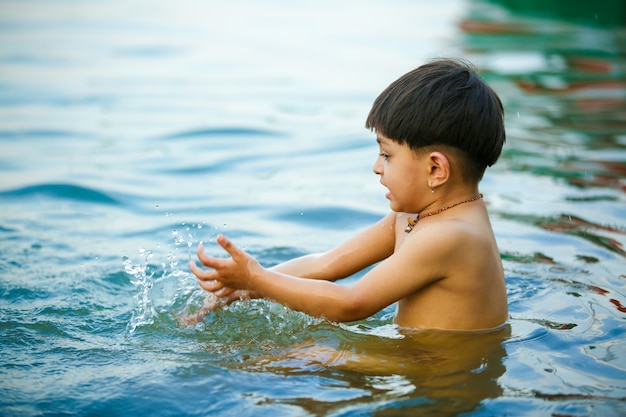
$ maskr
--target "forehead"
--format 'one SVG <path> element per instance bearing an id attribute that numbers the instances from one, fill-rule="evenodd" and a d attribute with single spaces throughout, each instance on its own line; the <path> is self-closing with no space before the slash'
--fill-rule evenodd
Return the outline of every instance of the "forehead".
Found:
<path id="1" fill-rule="evenodd" d="M 396 142 L 390 139 L 379 133 L 377 133 L 376 138 L 376 142 L 380 145 L 386 145 L 395 144 Z"/>
<path id="2" fill-rule="evenodd" d="M 395 151 L 410 151 L 408 144 L 404 143 L 400 143 L 381 134 L 377 134 L 376 140 L 380 147 L 384 147 L 389 150 L 393 149 Z"/>
<path id="3" fill-rule="evenodd" d="M 419 156 L 417 152 L 413 150 L 405 143 L 399 143 L 389 138 L 379 134 L 376 139 L 376 141 L 382 149 L 388 152 L 391 152 L 395 155 L 405 154 L 415 158 Z"/>

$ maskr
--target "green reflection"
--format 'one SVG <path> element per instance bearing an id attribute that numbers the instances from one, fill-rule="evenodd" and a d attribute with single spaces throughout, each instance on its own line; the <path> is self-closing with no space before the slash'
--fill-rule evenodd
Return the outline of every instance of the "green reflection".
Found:
<path id="1" fill-rule="evenodd" d="M 544 18 L 565 20 L 580 24 L 597 26 L 614 27 L 624 26 L 626 23 L 626 4 L 621 0 L 605 0 L 601 1 L 573 0 L 564 1 L 560 0 L 490 0 L 491 3 L 499 5 L 519 15 Z"/>

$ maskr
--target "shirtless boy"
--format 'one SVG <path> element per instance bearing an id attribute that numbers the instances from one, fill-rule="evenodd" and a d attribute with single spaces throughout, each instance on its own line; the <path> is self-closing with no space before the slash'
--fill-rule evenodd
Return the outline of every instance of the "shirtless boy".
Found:
<path id="1" fill-rule="evenodd" d="M 228 300 L 244 295 L 269 299 L 301 312 L 339 322 L 345 322 L 363 319 L 394 303 L 398 302 L 395 322 L 399 327 L 419 329 L 474 330 L 492 329 L 502 325 L 508 319 L 505 283 L 500 256 L 484 202 L 478 188 L 486 167 L 494 164 L 499 157 L 505 140 L 502 105 L 497 95 L 467 63 L 450 60 L 435 60 L 407 73 L 385 89 L 375 101 L 366 122 L 366 127 L 375 132 L 380 152 L 373 168 L 386 188 L 391 212 L 378 222 L 327 253 L 303 256 L 267 269 L 221 234 L 216 241 L 231 257 L 217 258 L 206 255 L 201 244 L 198 248 L 198 259 L 207 270 L 190 261 L 190 267 L 202 288 Z M 339 285 L 333 281 L 350 276 L 372 264 L 378 264 L 351 286 Z"/>

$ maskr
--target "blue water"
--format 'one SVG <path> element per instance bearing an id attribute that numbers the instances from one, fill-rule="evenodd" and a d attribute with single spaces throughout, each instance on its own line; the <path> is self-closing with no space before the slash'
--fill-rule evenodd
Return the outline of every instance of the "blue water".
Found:
<path id="1" fill-rule="evenodd" d="M 572 3 L 565 18 L 508 1 L 443 0 L 438 2 L 374 1 L 261 2 L 145 1 L 0 1 L 0 416 L 79 415 L 399 416 L 410 415 L 620 416 L 626 414 L 626 43 L 620 2 L 610 8 Z M 390 81 L 437 55 L 470 58 L 499 93 L 507 110 L 508 143 L 500 162 L 488 171 L 482 185 L 504 262 L 511 318 L 501 332 L 473 335 L 430 332 L 405 335 L 392 325 L 393 306 L 361 322 L 340 324 L 310 317 L 262 300 L 235 303 L 193 321 L 207 299 L 185 266 L 201 240 L 212 253 L 220 253 L 212 243 L 218 233 L 225 233 L 268 266 L 299 255 L 326 250 L 387 213 L 388 203 L 371 167 L 378 151 L 372 133 L 362 127 L 372 101 Z"/>

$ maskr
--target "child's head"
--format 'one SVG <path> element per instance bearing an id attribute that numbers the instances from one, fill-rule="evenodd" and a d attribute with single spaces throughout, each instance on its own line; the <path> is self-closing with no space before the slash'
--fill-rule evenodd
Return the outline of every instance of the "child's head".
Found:
<path id="1" fill-rule="evenodd" d="M 499 97 L 479 76 L 474 68 L 465 62 L 446 59 L 432 61 L 404 75 L 387 87 L 376 99 L 366 121 L 366 127 L 400 144 L 405 144 L 418 153 L 434 150 L 453 152 L 461 163 L 461 173 L 468 179 L 479 181 L 487 166 L 493 165 L 499 157 L 505 141 L 505 132 L 503 120 L 503 108 Z"/>

